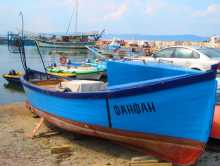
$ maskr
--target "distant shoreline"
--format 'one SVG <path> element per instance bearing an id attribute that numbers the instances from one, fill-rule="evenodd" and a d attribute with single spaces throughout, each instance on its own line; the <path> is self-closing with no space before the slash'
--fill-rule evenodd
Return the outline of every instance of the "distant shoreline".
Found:
<path id="1" fill-rule="evenodd" d="M 149 35 L 131 34 L 104 34 L 102 38 L 103 39 L 107 39 L 118 38 L 124 40 L 138 40 L 155 41 L 186 41 L 199 42 L 208 41 L 209 38 L 207 37 L 198 36 L 194 35 Z"/>

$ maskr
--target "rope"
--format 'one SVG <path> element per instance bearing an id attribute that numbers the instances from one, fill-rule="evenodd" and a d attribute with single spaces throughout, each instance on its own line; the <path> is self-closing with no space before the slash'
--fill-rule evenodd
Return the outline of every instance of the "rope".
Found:
<path id="1" fill-rule="evenodd" d="M 38 44 L 35 40 L 35 42 L 37 49 L 38 53 L 40 56 L 40 58 L 42 62 L 45 72 L 47 76 L 47 80 L 49 78 L 48 75 L 46 67 L 44 61 L 42 57 L 42 55 L 39 48 Z"/>
<path id="2" fill-rule="evenodd" d="M 74 14 L 75 9 L 73 7 L 72 15 L 71 13 L 70 21 L 69 21 L 67 29 L 66 34 L 68 34 L 72 23 L 72 21 Z"/>

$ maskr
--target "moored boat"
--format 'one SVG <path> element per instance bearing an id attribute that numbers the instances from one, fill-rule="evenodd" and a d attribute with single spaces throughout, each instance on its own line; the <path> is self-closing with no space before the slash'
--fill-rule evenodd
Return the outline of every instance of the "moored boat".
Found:
<path id="1" fill-rule="evenodd" d="M 106 62 L 102 61 L 98 62 L 95 61 L 97 60 L 89 60 L 84 62 L 78 63 L 73 63 L 68 59 L 66 57 L 62 56 L 61 58 L 60 56 L 60 65 L 58 65 L 54 64 L 48 67 L 47 68 L 48 73 L 50 74 L 68 78 L 72 78 L 75 77 L 79 79 L 84 79 L 99 80 L 107 74 L 105 74 L 106 68 Z"/>
<path id="2" fill-rule="evenodd" d="M 91 52 L 97 55 L 102 56 L 107 58 L 122 59 L 125 57 L 135 57 L 144 56 L 144 52 L 140 50 L 135 50 L 131 48 L 129 48 L 122 46 L 115 40 L 113 40 L 110 44 L 104 47 L 88 46 L 87 47 Z"/>
<path id="3" fill-rule="evenodd" d="M 100 38 L 99 33 L 95 32 L 96 33 L 77 33 L 72 35 L 60 36 L 54 36 L 50 38 L 46 37 L 37 38 L 35 39 L 40 47 L 53 48 L 62 48 L 79 49 L 86 49 L 86 46 L 93 46 L 95 45 L 97 40 Z"/>
<path id="4" fill-rule="evenodd" d="M 11 71 L 8 72 L 10 73 L 4 74 L 2 76 L 3 78 L 8 81 L 8 83 L 20 86 L 21 84 L 20 78 L 21 78 L 23 74 L 19 73 L 21 72 L 16 72 L 15 70 L 11 70 Z"/>
<path id="5" fill-rule="evenodd" d="M 107 66 L 108 82 L 107 86 L 103 82 L 97 81 L 76 80 L 68 81 L 61 79 L 44 79 L 35 73 L 27 73 L 21 80 L 23 85 L 31 108 L 35 113 L 44 118 L 49 122 L 67 130 L 84 134 L 103 138 L 128 144 L 137 147 L 163 159 L 177 164 L 188 165 L 195 163 L 203 152 L 209 136 L 214 112 L 216 89 L 216 71 L 212 70 L 207 72 L 203 72 L 178 68 L 163 64 L 143 64 L 115 62 L 108 62 Z M 195 112 L 195 107 L 199 110 Z"/>
<path id="6" fill-rule="evenodd" d="M 73 77 L 88 79 L 100 80 L 98 79 L 103 75 L 105 71 L 102 69 L 88 65 L 84 65 L 86 64 L 79 66 L 62 66 L 48 67 L 47 70 L 49 74 L 56 75 L 62 77 L 70 78 Z"/>
<path id="7" fill-rule="evenodd" d="M 67 49 L 65 48 L 76 49 L 86 49 L 86 46 L 94 46 L 96 43 L 101 37 L 105 30 L 99 33 L 100 32 L 88 32 L 86 33 L 78 32 L 78 14 L 79 2 L 80 1 L 76 0 L 75 3 L 74 9 L 69 23 L 67 29 L 66 34 L 64 35 L 53 35 L 50 37 L 41 36 L 35 39 L 40 47 L 55 48 L 62 48 Z M 75 12 L 75 33 L 71 34 L 69 34 L 69 32 L 71 25 L 72 19 Z"/>

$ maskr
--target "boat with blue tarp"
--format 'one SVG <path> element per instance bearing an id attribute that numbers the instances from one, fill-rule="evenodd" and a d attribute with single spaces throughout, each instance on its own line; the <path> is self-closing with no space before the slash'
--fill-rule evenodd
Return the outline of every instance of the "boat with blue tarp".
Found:
<path id="1" fill-rule="evenodd" d="M 106 58 L 123 59 L 125 57 L 135 57 L 144 56 L 144 52 L 143 51 L 139 51 L 133 50 L 133 49 L 118 45 L 118 44 L 111 43 L 111 44 L 106 46 L 106 47 L 89 46 L 87 46 L 88 50 L 89 50 L 93 53 L 97 55 L 100 55 Z"/>

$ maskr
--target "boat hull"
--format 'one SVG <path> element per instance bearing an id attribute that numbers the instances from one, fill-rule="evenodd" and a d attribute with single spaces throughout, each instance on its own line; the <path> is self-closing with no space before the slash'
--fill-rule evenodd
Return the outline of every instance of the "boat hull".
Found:
<path id="1" fill-rule="evenodd" d="M 220 105 L 218 104 L 216 104 L 214 117 L 213 122 L 212 129 L 211 138 L 218 139 L 220 139 Z"/>
<path id="2" fill-rule="evenodd" d="M 3 79 L 4 77 L 5 81 L 6 79 L 9 84 L 13 84 L 18 86 L 22 86 L 22 82 L 21 84 L 20 77 L 22 76 L 17 76 L 19 77 L 15 76 L 15 77 L 11 76 L 3 75 Z"/>
<path id="3" fill-rule="evenodd" d="M 57 72 L 48 72 L 48 74 L 61 77 L 66 78 L 71 78 L 77 76 L 73 73 L 69 73 Z"/>
<path id="4" fill-rule="evenodd" d="M 143 153 L 152 155 L 157 156 L 162 159 L 183 165 L 190 165 L 196 162 L 201 155 L 204 151 L 205 144 L 201 143 L 191 140 L 176 138 L 167 137 L 156 135 L 150 135 L 142 133 L 135 132 L 131 132 L 115 129 L 110 129 L 110 128 L 87 124 L 73 121 L 58 117 L 35 108 L 26 101 L 26 107 L 31 111 L 41 117 L 45 118 L 49 123 L 53 124 L 58 127 L 62 128 L 68 131 L 74 132 L 86 135 L 98 137 L 127 144 L 132 146 L 142 151 Z"/>
<path id="5" fill-rule="evenodd" d="M 67 48 L 72 49 L 88 49 L 85 47 L 89 45 L 90 46 L 96 45 L 94 44 L 97 42 L 93 41 L 89 42 L 85 42 L 71 43 L 72 42 L 60 43 L 50 42 L 38 40 L 37 42 L 39 46 L 39 47 L 52 48 L 62 48 L 69 49 Z"/>
<path id="6" fill-rule="evenodd" d="M 78 73 L 76 74 L 76 78 L 80 79 L 93 80 L 103 80 L 101 79 L 106 77 L 106 76 L 105 72 L 92 72 L 94 73 L 90 72 L 92 73 Z"/>
<path id="7" fill-rule="evenodd" d="M 32 106 L 30 106 L 35 113 L 49 121 L 51 123 L 67 130 L 84 134 L 95 136 L 125 143 L 138 148 L 149 154 L 151 154 L 165 160 L 182 165 L 190 165 L 196 162 L 200 156 L 204 151 L 205 144 L 208 138 L 209 132 L 212 128 L 207 123 L 211 124 L 212 118 L 212 107 L 215 104 L 210 103 L 209 108 L 204 109 L 206 103 L 205 98 L 201 99 L 201 97 L 206 95 L 207 87 L 205 86 L 200 89 L 202 93 L 201 95 L 197 92 L 190 96 L 190 102 L 179 107 L 179 102 L 173 98 L 180 98 L 185 96 L 189 96 L 185 94 L 190 92 L 186 90 L 191 88 L 187 87 L 175 90 L 175 95 L 168 91 L 157 92 L 155 99 L 153 94 L 131 97 L 124 97 L 124 99 L 117 98 L 109 99 L 106 104 L 106 98 L 81 99 L 67 98 L 69 97 L 54 96 L 36 91 L 25 86 L 25 91 Z M 201 109 L 199 115 L 194 109 L 198 103 L 199 101 Z M 167 104 L 168 101 L 174 101 L 175 105 Z M 156 102 L 146 102 L 146 99 L 150 99 Z M 109 111 L 111 120 L 109 121 L 108 111 Z M 133 111 L 132 111 L 127 109 L 133 107 Z M 213 89 L 213 99 L 215 95 L 215 93 Z M 144 108 L 139 111 L 138 107 Z M 161 100 L 158 104 L 157 100 Z M 215 85 L 214 82 L 210 84 Z"/>
<path id="8" fill-rule="evenodd" d="M 66 78 L 72 78 L 76 77 L 78 79 L 95 80 L 98 80 L 103 79 L 101 78 L 105 76 L 105 73 L 103 72 L 99 72 L 95 71 L 97 72 L 83 73 L 73 73 L 57 72 L 48 72 L 48 74 L 61 77 Z"/>

